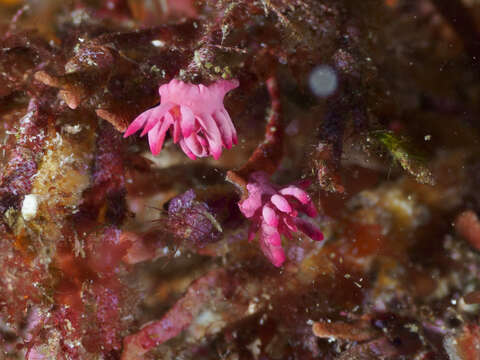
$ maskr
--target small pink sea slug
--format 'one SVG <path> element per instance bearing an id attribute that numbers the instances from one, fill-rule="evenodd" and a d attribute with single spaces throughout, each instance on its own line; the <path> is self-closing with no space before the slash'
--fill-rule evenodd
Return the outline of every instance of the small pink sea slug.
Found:
<path id="1" fill-rule="evenodd" d="M 148 133 L 149 144 L 152 154 L 156 155 L 161 151 L 167 131 L 170 129 L 174 143 L 178 143 L 187 156 L 194 160 L 198 157 L 205 157 L 212 155 L 214 159 L 219 159 L 223 147 L 230 149 L 237 141 L 237 133 L 229 115 L 223 104 L 224 96 L 231 90 L 239 86 L 238 80 L 220 80 L 208 86 L 191 84 L 174 79 L 167 84 L 160 86 L 159 91 L 161 98 L 161 103 L 157 106 L 142 113 L 131 123 L 123 137 L 127 137 L 143 128 L 141 137 Z"/>
<path id="2" fill-rule="evenodd" d="M 308 194 L 301 188 L 294 185 L 290 185 L 282 188 L 270 182 L 268 175 L 264 172 L 261 171 L 251 174 L 247 185 L 248 197 L 239 203 L 239 207 L 241 211 L 247 218 L 251 219 L 251 226 L 249 232 L 249 242 L 253 239 L 258 230 L 261 230 L 260 243 L 263 252 L 274 265 L 278 267 L 282 265 L 285 260 L 285 253 L 282 247 L 281 240 L 281 234 L 285 235 L 288 239 L 292 237 L 292 232 L 296 232 L 300 231 L 314 240 L 318 241 L 323 240 L 323 235 L 321 231 L 309 222 L 298 217 L 298 213 L 302 212 L 311 217 L 315 217 L 317 212 Z"/>

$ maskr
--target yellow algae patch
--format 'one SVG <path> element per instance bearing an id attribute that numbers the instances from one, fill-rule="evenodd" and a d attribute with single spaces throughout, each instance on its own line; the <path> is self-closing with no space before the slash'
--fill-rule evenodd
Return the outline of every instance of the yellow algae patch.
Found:
<path id="1" fill-rule="evenodd" d="M 38 233 L 43 241 L 55 241 L 61 237 L 61 229 L 67 216 L 73 214 L 78 211 L 78 206 L 81 201 L 83 192 L 90 184 L 90 174 L 95 146 L 95 126 L 92 118 L 84 122 L 91 125 L 84 125 L 79 133 L 73 134 L 66 131 L 50 131 L 44 155 L 40 164 L 39 169 L 33 181 L 32 193 L 36 196 L 38 208 L 35 217 L 28 222 L 29 226 Z"/>

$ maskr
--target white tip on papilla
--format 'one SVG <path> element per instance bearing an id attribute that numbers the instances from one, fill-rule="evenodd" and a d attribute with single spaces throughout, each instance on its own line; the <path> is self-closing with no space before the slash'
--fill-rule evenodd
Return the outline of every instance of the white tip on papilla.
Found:
<path id="1" fill-rule="evenodd" d="M 21 212 L 24 219 L 24 220 L 28 221 L 34 218 L 35 218 L 38 208 L 38 198 L 37 196 L 33 194 L 28 194 L 30 195 L 26 195 L 23 201 Z"/>

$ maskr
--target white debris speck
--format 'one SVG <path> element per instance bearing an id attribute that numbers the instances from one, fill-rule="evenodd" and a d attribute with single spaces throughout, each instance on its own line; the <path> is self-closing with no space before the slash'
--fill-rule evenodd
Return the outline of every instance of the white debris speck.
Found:
<path id="1" fill-rule="evenodd" d="M 165 46 L 165 42 L 161 40 L 156 39 L 156 40 L 151 41 L 151 44 L 156 47 L 163 47 Z"/>
<path id="2" fill-rule="evenodd" d="M 209 310 L 204 310 L 206 311 L 201 312 L 197 318 L 195 319 L 196 324 L 203 326 L 208 326 L 217 321 L 221 319 L 218 314 L 216 314 Z"/>
<path id="3" fill-rule="evenodd" d="M 336 342 L 336 338 L 332 336 L 327 338 L 328 343 L 332 343 Z"/>
<path id="4" fill-rule="evenodd" d="M 194 339 L 198 340 L 204 338 L 208 334 L 213 334 L 217 333 L 225 326 L 225 322 L 220 314 L 218 314 L 207 309 L 203 311 L 196 317 L 191 325 L 188 330 L 189 335 Z"/>
<path id="5" fill-rule="evenodd" d="M 59 168 L 61 168 L 66 165 L 71 164 L 75 162 L 74 154 L 73 153 L 69 155 L 64 157 L 60 162 L 59 164 Z"/>
<path id="6" fill-rule="evenodd" d="M 408 329 L 413 333 L 418 333 L 419 329 L 417 325 L 413 323 L 408 323 L 410 324 L 405 324 L 404 327 Z"/>
<path id="7" fill-rule="evenodd" d="M 65 125 L 63 128 L 66 132 L 72 134 L 76 134 L 80 132 L 81 130 L 81 125 L 79 124 L 75 124 L 77 125 Z"/>
<path id="8" fill-rule="evenodd" d="M 462 297 L 457 303 L 457 307 L 459 311 L 461 311 L 469 313 L 478 313 L 480 306 L 477 304 L 467 304 Z"/>
<path id="9" fill-rule="evenodd" d="M 36 215 L 38 208 L 38 201 L 37 196 L 33 194 L 30 194 L 25 196 L 22 206 L 21 212 L 24 219 L 28 221 L 34 218 Z"/>
<path id="10" fill-rule="evenodd" d="M 50 144 L 58 146 L 61 146 L 63 144 L 63 140 L 60 134 L 60 133 L 57 132 L 55 136 L 51 141 Z"/>
<path id="11" fill-rule="evenodd" d="M 259 359 L 258 358 L 261 353 L 261 343 L 262 345 L 261 339 L 258 338 L 255 340 L 247 346 L 247 349 L 249 349 L 255 359 Z"/>
<path id="12" fill-rule="evenodd" d="M 250 314 L 248 315 L 254 314 L 257 310 L 257 304 L 254 302 L 250 302 L 248 307 L 247 314 Z"/>

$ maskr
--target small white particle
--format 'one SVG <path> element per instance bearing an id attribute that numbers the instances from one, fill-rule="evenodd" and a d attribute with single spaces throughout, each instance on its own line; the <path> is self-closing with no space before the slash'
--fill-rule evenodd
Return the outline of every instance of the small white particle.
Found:
<path id="1" fill-rule="evenodd" d="M 161 40 L 155 39 L 157 40 L 152 40 L 151 43 L 153 46 L 158 47 L 163 47 L 165 46 L 165 42 Z"/>
<path id="2" fill-rule="evenodd" d="M 81 125 L 77 124 L 75 125 L 65 125 L 63 128 L 66 132 L 72 134 L 76 134 L 80 132 L 81 130 Z"/>
<path id="3" fill-rule="evenodd" d="M 30 194 L 25 196 L 22 206 L 21 210 L 23 218 L 27 221 L 33 219 L 36 215 L 38 208 L 38 203 L 37 196 L 33 194 Z"/>
<path id="4" fill-rule="evenodd" d="M 258 358 L 261 353 L 261 343 L 262 345 L 261 339 L 258 338 L 255 340 L 250 344 L 245 347 L 248 349 L 249 349 L 255 359 L 259 359 Z"/>
<path id="5" fill-rule="evenodd" d="M 247 314 L 249 314 L 250 315 L 255 313 L 257 309 L 257 304 L 253 302 L 251 302 L 248 307 Z"/>

